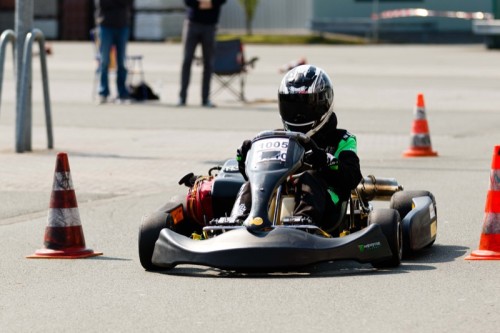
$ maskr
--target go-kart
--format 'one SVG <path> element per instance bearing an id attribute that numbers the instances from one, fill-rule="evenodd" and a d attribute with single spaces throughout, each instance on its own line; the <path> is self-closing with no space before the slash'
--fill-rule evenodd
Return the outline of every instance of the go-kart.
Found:
<path id="1" fill-rule="evenodd" d="M 254 138 L 245 163 L 252 196 L 251 208 L 247 218 L 243 221 L 230 215 L 238 193 L 245 180 L 239 170 L 235 159 L 227 160 L 223 166 L 210 169 L 207 176 L 195 176 L 191 173 L 182 178 L 178 183 L 188 186 L 187 195 L 177 196 L 158 210 L 143 217 L 139 233 L 139 256 L 141 264 L 146 270 L 167 270 L 181 264 L 203 265 L 226 270 L 272 270 L 281 271 L 292 270 L 317 263 L 340 260 L 353 260 L 363 263 L 369 263 L 378 268 L 399 267 L 403 256 L 432 245 L 436 239 L 437 219 L 435 197 L 428 191 L 407 191 L 393 178 L 364 177 L 346 202 L 341 203 L 341 210 L 334 230 L 326 230 L 292 215 L 294 206 L 293 188 L 288 185 L 293 178 L 307 167 L 306 156 L 318 148 L 311 138 L 301 133 L 285 131 L 267 131 L 260 133 Z M 374 201 L 390 201 L 389 208 L 373 208 Z"/>

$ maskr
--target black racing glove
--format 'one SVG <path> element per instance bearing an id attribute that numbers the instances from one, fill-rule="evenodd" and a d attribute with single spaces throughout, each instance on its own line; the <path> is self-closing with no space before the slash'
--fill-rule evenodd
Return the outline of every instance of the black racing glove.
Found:
<path id="1" fill-rule="evenodd" d="M 311 165 L 314 170 L 319 170 L 327 166 L 327 154 L 324 150 L 320 148 L 316 148 L 306 154 L 305 159 L 306 163 Z"/>
<path id="2" fill-rule="evenodd" d="M 339 162 L 337 158 L 338 157 L 336 157 L 329 153 L 327 153 L 327 163 L 326 165 L 329 169 L 334 170 L 338 169 Z"/>
<path id="3" fill-rule="evenodd" d="M 238 163 L 238 168 L 240 172 L 243 176 L 245 180 L 248 180 L 248 178 L 245 171 L 245 163 L 248 152 L 252 146 L 252 142 L 249 140 L 244 140 L 240 148 L 237 149 L 236 159 Z"/>

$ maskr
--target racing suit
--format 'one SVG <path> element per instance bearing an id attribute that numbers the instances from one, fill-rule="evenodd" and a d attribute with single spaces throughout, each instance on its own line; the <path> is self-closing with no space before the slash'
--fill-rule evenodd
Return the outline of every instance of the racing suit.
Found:
<path id="1" fill-rule="evenodd" d="M 312 161 L 308 161 L 306 156 L 306 162 L 313 164 L 313 169 L 305 171 L 297 180 L 295 188 L 296 192 L 294 215 L 308 217 L 315 224 L 326 230 L 331 230 L 337 227 L 336 223 L 341 212 L 341 204 L 348 200 L 352 190 L 358 185 L 362 178 L 357 150 L 356 137 L 346 130 L 337 128 L 337 119 L 334 112 L 328 122 L 316 133 L 311 137 L 319 147 L 324 150 L 323 156 L 312 156 Z M 241 188 L 231 215 L 244 218 L 249 212 L 251 205 L 250 183 L 246 182 Z M 243 163 L 247 153 L 243 151 L 244 158 L 237 156 L 238 163 Z"/>

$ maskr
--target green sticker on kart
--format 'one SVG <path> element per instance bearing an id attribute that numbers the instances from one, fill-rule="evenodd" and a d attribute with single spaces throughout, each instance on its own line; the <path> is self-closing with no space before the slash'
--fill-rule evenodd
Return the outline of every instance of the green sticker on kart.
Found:
<path id="1" fill-rule="evenodd" d="M 375 242 L 373 243 L 358 245 L 360 252 L 369 251 L 377 249 L 381 247 L 381 242 Z"/>

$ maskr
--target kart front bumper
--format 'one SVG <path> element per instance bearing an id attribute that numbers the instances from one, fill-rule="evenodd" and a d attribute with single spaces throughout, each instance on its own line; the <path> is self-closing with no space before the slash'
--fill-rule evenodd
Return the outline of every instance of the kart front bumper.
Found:
<path id="1" fill-rule="evenodd" d="M 201 265 L 230 270 L 284 270 L 301 267 L 322 262 L 338 260 L 353 260 L 363 263 L 374 263 L 389 258 L 392 254 L 387 241 L 379 225 L 375 224 L 355 233 L 339 238 L 326 238 L 292 228 L 282 227 L 277 227 L 265 232 L 250 232 L 244 227 L 226 232 L 216 237 L 205 240 L 193 240 L 166 228 L 162 230 L 156 243 L 152 259 L 154 265 L 168 269 L 180 264 L 188 264 Z"/>

